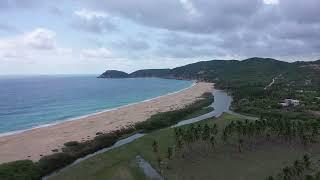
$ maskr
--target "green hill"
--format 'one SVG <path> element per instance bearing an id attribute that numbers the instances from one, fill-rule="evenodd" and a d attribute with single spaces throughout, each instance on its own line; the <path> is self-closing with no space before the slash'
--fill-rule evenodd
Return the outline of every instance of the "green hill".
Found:
<path id="1" fill-rule="evenodd" d="M 126 73 L 121 71 L 113 70 L 108 70 L 106 71 L 97 78 L 128 78 L 129 76 L 130 75 Z"/>
<path id="2" fill-rule="evenodd" d="M 113 77 L 127 78 L 144 77 L 155 77 L 166 78 L 185 79 L 202 80 L 217 83 L 217 86 L 225 87 L 252 84 L 259 84 L 263 86 L 272 81 L 273 78 L 277 77 L 281 77 L 283 81 L 291 82 L 292 81 L 298 85 L 304 85 L 306 81 L 311 81 L 311 85 L 318 86 L 320 85 L 320 60 L 311 62 L 294 62 L 292 63 L 280 61 L 275 59 L 254 57 L 240 61 L 238 60 L 220 60 L 202 61 L 171 69 L 151 69 L 139 70 L 129 74 L 117 71 L 107 71 L 98 77 L 114 78 Z"/>

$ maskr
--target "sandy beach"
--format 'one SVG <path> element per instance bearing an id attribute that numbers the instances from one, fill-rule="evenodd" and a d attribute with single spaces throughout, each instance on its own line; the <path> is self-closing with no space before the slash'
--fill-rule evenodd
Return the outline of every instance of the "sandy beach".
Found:
<path id="1" fill-rule="evenodd" d="M 189 88 L 178 92 L 150 100 L 122 107 L 112 110 L 99 113 L 85 117 L 76 120 L 63 122 L 55 125 L 29 130 L 21 133 L 0 137 L 0 163 L 14 161 L 16 160 L 29 159 L 36 161 L 45 155 L 51 154 L 53 149 L 60 149 L 65 142 L 74 141 L 82 141 L 91 139 L 95 137 L 97 132 L 108 132 L 138 122 L 144 121 L 152 115 L 158 113 L 181 108 L 193 102 L 205 92 L 213 92 L 213 84 L 200 82 Z"/>

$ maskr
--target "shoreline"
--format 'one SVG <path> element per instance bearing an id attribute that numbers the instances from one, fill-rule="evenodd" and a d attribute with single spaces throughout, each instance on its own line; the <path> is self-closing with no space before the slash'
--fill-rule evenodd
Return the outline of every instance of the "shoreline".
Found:
<path id="1" fill-rule="evenodd" d="M 96 112 L 70 118 L 58 120 L 54 121 L 55 122 L 39 125 L 37 125 L 33 127 L 21 130 L 10 131 L 2 133 L 0 133 L 0 138 L 3 137 L 20 134 L 24 132 L 29 131 L 36 129 L 48 127 L 58 125 L 62 123 L 73 121 L 81 120 L 81 119 L 107 112 L 120 109 L 121 108 L 137 104 L 150 101 L 155 100 L 162 97 L 178 93 L 180 92 L 191 88 L 197 84 L 194 80 L 193 83 L 188 87 L 173 92 L 158 96 L 148 99 L 141 101 L 135 102 L 120 106 L 108 109 L 100 110 L 99 110 Z"/>
<path id="2" fill-rule="evenodd" d="M 28 159 L 35 161 L 39 160 L 43 156 L 53 154 L 53 150 L 58 149 L 60 153 L 64 143 L 71 141 L 77 141 L 81 142 L 93 139 L 96 135 L 96 133 L 101 132 L 105 133 L 135 124 L 144 121 L 153 115 L 158 113 L 182 108 L 194 102 L 204 93 L 213 91 L 213 84 L 200 82 L 201 83 L 193 83 L 190 87 L 182 89 L 178 91 L 157 97 L 119 107 L 88 115 L 86 117 L 78 118 L 75 120 L 64 121 L 57 124 L 25 131 L 15 134 L 0 137 L 0 163 L 8 162 L 17 160 Z"/>

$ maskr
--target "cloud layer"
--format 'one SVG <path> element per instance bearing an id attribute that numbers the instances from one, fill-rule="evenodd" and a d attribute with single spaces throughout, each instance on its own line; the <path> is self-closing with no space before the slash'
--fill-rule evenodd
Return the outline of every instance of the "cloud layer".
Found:
<path id="1" fill-rule="evenodd" d="M 6 69 L 0 69 L 1 71 L 15 67 L 15 64 L 9 62 L 41 63 L 35 69 L 39 69 L 42 62 L 46 62 L 54 67 L 64 64 L 65 69 L 61 68 L 61 73 L 73 68 L 76 73 L 78 67 L 79 73 L 87 73 L 86 68 L 90 68 L 90 72 L 100 72 L 106 66 L 115 69 L 130 71 L 142 68 L 160 68 L 177 66 L 200 60 L 217 59 L 241 59 L 254 56 L 272 57 L 289 61 L 298 60 L 312 60 L 320 58 L 320 19 L 320 0 L 229 0 L 225 1 L 217 0 L 163 0 L 159 1 L 141 0 L 130 1 L 112 0 L 98 0 L 60 1 L 48 2 L 37 0 L 24 1 L 12 0 L 0 1 L 0 63 L 7 63 Z"/>
<path id="2" fill-rule="evenodd" d="M 240 56 L 294 56 L 303 53 L 308 54 L 313 53 L 317 53 L 319 48 L 319 42 L 313 39 L 319 39 L 320 33 L 320 14 L 318 8 L 320 5 L 320 1 L 316 0 L 309 0 L 305 1 L 299 0 L 230 0 L 226 1 L 214 0 L 169 0 L 157 1 L 139 0 L 132 2 L 127 2 L 115 0 L 102 1 L 94 0 L 89 2 L 89 6 L 97 10 L 109 13 L 110 15 L 119 16 L 133 21 L 139 24 L 149 27 L 166 30 L 179 35 L 171 36 L 173 34 L 168 32 L 163 45 L 173 46 L 172 45 L 189 49 L 200 49 L 200 53 L 204 51 L 211 51 L 213 57 L 219 48 L 219 53 L 225 53 L 225 55 L 236 54 Z M 190 51 L 186 51 L 185 55 L 191 54 Z M 178 48 L 177 52 L 182 50 Z"/>

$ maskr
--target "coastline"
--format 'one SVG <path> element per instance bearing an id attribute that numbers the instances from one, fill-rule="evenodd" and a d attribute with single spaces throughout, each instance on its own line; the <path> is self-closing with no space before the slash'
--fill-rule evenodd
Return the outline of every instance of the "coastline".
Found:
<path id="1" fill-rule="evenodd" d="M 93 139 L 97 132 L 107 132 L 131 125 L 145 120 L 155 113 L 168 111 L 181 108 L 193 102 L 205 92 L 212 92 L 213 88 L 213 84 L 209 83 L 193 83 L 190 87 L 182 89 L 178 91 L 139 102 L 133 103 L 119 107 L 102 111 L 95 113 L 63 121 L 53 124 L 46 125 L 23 131 L 15 134 L 7 135 L 0 137 L 0 163 L 24 159 L 30 159 L 35 161 L 39 160 L 42 156 L 52 154 L 52 149 L 61 149 L 64 143 L 70 141 L 83 141 Z"/>
<path id="2" fill-rule="evenodd" d="M 170 95 L 175 94 L 188 89 L 191 88 L 197 84 L 194 80 L 193 83 L 188 87 L 181 89 L 177 91 L 162 95 L 158 96 L 152 98 L 137 102 L 131 103 L 117 107 L 111 108 L 109 109 L 99 110 L 96 112 L 70 118 L 58 120 L 51 123 L 45 124 L 37 125 L 33 127 L 21 130 L 12 131 L 1 133 L 0 134 L 0 138 L 8 136 L 20 134 L 24 132 L 33 130 L 35 129 L 44 128 L 61 124 L 62 123 L 73 121 L 81 120 L 81 119 L 107 112 L 115 110 L 129 106 L 141 103 L 150 101 L 155 100 L 162 97 Z M 1 160 L 0 162 L 1 164 Z"/>

